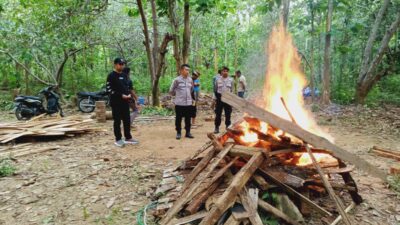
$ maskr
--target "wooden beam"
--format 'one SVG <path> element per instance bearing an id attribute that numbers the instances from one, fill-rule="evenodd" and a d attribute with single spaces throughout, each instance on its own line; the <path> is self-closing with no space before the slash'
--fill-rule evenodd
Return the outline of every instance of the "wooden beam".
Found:
<path id="1" fill-rule="evenodd" d="M 284 213 L 278 209 L 266 202 L 261 199 L 258 200 L 258 205 L 263 209 L 268 212 L 281 219 L 290 224 L 295 225 L 301 225 L 299 222 L 295 221 L 290 218 Z"/>
<path id="2" fill-rule="evenodd" d="M 202 221 L 199 225 L 206 225 L 215 224 L 224 212 L 233 205 L 238 194 L 242 189 L 253 174 L 262 163 L 264 161 L 264 157 L 263 153 L 259 152 L 254 155 L 240 170 L 234 177 L 230 185 L 229 186 L 211 209 L 208 215 Z"/>
<path id="3" fill-rule="evenodd" d="M 263 225 L 262 221 L 257 211 L 257 201 L 254 202 L 249 192 L 246 188 L 243 188 L 239 195 L 241 202 L 247 212 L 249 212 L 249 218 L 250 222 L 254 225 Z M 258 200 L 258 195 L 257 198 Z"/>
<path id="4" fill-rule="evenodd" d="M 233 94 L 225 91 L 222 95 L 222 101 L 227 103 L 243 112 L 249 113 L 251 115 L 269 124 L 274 127 L 278 128 L 297 137 L 306 142 L 316 147 L 321 148 L 328 149 L 332 151 L 334 156 L 341 159 L 349 162 L 355 165 L 359 168 L 372 175 L 386 181 L 386 174 L 374 166 L 357 156 L 335 145 L 325 138 L 321 137 L 310 132 L 305 130 L 299 126 L 259 107 Z"/>
<path id="5" fill-rule="evenodd" d="M 179 199 L 176 200 L 171 208 L 167 212 L 164 217 L 160 222 L 161 225 L 172 224 L 174 223 L 170 223 L 173 218 L 182 208 L 186 203 L 190 201 L 192 197 L 205 190 L 213 183 L 207 182 L 206 184 L 202 184 L 205 179 L 208 178 L 221 161 L 231 149 L 234 145 L 228 145 L 214 157 L 212 161 L 208 164 L 207 168 L 204 169 L 202 174 L 199 174 L 193 184 L 184 192 L 182 194 Z M 215 180 L 215 176 L 214 178 L 211 180 Z"/>
<path id="6" fill-rule="evenodd" d="M 187 224 L 194 221 L 204 218 L 208 213 L 208 212 L 204 210 L 195 214 L 178 219 L 174 219 L 173 222 L 174 225 L 180 225 Z"/>

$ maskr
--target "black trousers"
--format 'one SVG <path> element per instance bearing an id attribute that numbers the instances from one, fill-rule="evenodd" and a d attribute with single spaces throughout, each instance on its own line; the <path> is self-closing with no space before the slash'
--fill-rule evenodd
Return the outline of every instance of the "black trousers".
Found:
<path id="1" fill-rule="evenodd" d="M 119 104 L 112 104 L 111 106 L 112 110 L 112 114 L 114 122 L 113 125 L 114 133 L 116 141 L 118 141 L 122 139 L 121 128 L 121 119 L 123 123 L 124 133 L 125 139 L 130 139 L 132 138 L 130 130 L 130 113 L 129 106 L 128 102 L 123 102 Z"/>
<path id="2" fill-rule="evenodd" d="M 181 133 L 182 126 L 181 128 L 182 119 L 184 118 L 185 123 L 185 127 L 186 133 L 190 133 L 191 125 L 192 107 L 193 106 L 180 106 L 176 105 L 175 108 L 176 115 L 175 124 L 176 129 L 177 133 Z"/>
<path id="3" fill-rule="evenodd" d="M 223 110 L 225 113 L 225 124 L 227 128 L 231 123 L 231 118 L 232 108 L 233 107 L 228 104 L 221 101 L 221 94 L 216 94 L 217 99 L 216 102 L 216 107 L 215 111 L 216 115 L 215 120 L 215 127 L 218 128 L 221 124 L 221 119 Z"/>

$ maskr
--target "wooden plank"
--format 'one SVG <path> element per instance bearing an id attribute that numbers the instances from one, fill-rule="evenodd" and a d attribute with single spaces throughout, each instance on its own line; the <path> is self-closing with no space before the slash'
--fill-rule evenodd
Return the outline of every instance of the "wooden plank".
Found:
<path id="1" fill-rule="evenodd" d="M 174 225 L 180 225 L 187 224 L 200 219 L 204 218 L 208 213 L 208 212 L 204 210 L 195 214 L 191 215 L 178 219 L 176 219 L 172 221 Z"/>
<path id="2" fill-rule="evenodd" d="M 299 222 L 295 221 L 290 218 L 284 213 L 278 209 L 266 202 L 261 199 L 259 199 L 258 202 L 259 207 L 260 207 L 266 211 L 281 219 L 290 224 L 295 225 L 301 225 Z"/>
<path id="3" fill-rule="evenodd" d="M 260 152 L 254 155 L 240 170 L 234 177 L 230 185 L 229 186 L 218 200 L 216 204 L 212 207 L 209 214 L 204 218 L 200 224 L 203 225 L 215 224 L 224 212 L 234 204 L 235 198 L 253 174 L 262 163 L 264 160 L 264 155 Z"/>
<path id="4" fill-rule="evenodd" d="M 326 189 L 332 200 L 334 200 L 339 212 L 342 217 L 344 222 L 346 225 L 350 225 L 353 224 L 349 217 L 348 217 L 346 212 L 344 211 L 344 207 L 343 203 L 340 198 L 338 198 L 329 182 L 321 168 L 317 162 L 314 156 L 314 155 L 307 145 L 306 144 L 306 148 L 309 155 L 315 168 L 317 169 L 319 175 L 323 182 Z"/>
<path id="5" fill-rule="evenodd" d="M 233 216 L 232 214 L 224 224 L 225 225 L 240 225 L 240 221 L 236 220 Z"/>
<path id="6" fill-rule="evenodd" d="M 377 150 L 383 152 L 390 153 L 388 154 L 393 154 L 399 156 L 400 156 L 400 151 L 397 151 L 388 149 L 384 149 L 380 147 L 376 146 L 373 146 L 372 149 Z"/>
<path id="7" fill-rule="evenodd" d="M 208 188 L 204 191 L 204 192 L 197 195 L 186 208 L 185 212 L 192 214 L 197 211 L 202 203 L 206 201 L 209 196 L 215 191 L 220 184 L 221 182 L 218 181 L 232 165 L 237 161 L 239 157 L 234 158 L 236 159 L 231 160 L 231 162 L 229 163 L 217 172 L 213 177 L 210 183 L 213 184 Z"/>
<path id="8" fill-rule="evenodd" d="M 252 197 L 249 192 L 246 188 L 243 188 L 241 192 L 239 194 L 242 204 L 247 212 L 249 212 L 249 218 L 250 222 L 254 225 L 263 225 L 262 221 L 257 211 L 257 203 L 258 195 L 255 203 L 252 198 Z"/>
<path id="9" fill-rule="evenodd" d="M 278 116 L 259 107 L 233 94 L 225 91 L 222 95 L 222 101 L 223 101 L 238 109 L 251 115 L 258 118 L 274 127 L 278 128 L 299 138 L 304 141 L 314 146 L 320 148 L 328 149 L 332 151 L 334 156 L 341 159 L 349 162 L 355 165 L 359 168 L 372 175 L 386 181 L 386 174 L 374 166 L 357 156 L 335 145 L 325 138 L 321 137 L 310 132 L 305 130 L 299 126 L 287 120 L 283 119 Z"/>
<path id="10" fill-rule="evenodd" d="M 388 152 L 375 149 L 371 149 L 370 152 L 375 153 L 375 154 L 380 156 L 382 157 L 394 159 L 398 161 L 400 161 L 400 155 L 399 155 L 392 153 Z"/>
<path id="11" fill-rule="evenodd" d="M 281 182 L 276 178 L 268 172 L 262 169 L 259 169 L 259 170 L 262 174 L 266 176 L 274 183 L 284 189 L 286 193 L 293 196 L 298 198 L 303 202 L 309 206 L 314 209 L 318 212 L 323 215 L 330 216 L 332 216 L 332 214 L 309 199 L 303 195 L 287 185 Z"/>
<path id="12" fill-rule="evenodd" d="M 198 176 L 193 184 L 185 191 L 184 191 L 180 197 L 168 211 L 164 217 L 160 222 L 160 224 L 165 225 L 170 223 L 172 219 L 182 208 L 185 204 L 191 200 L 191 198 L 209 187 L 212 183 L 207 183 L 206 185 L 202 185 L 203 181 L 211 174 L 220 162 L 227 154 L 231 149 L 234 145 L 227 145 L 225 149 L 219 152 L 217 156 L 213 158 L 213 160 L 209 163 L 207 167 L 203 172 L 203 173 Z"/>
<path id="13" fill-rule="evenodd" d="M 185 191 L 193 181 L 203 169 L 207 166 L 210 161 L 214 156 L 216 152 L 215 148 L 213 148 L 207 153 L 192 171 L 189 175 L 189 176 L 185 178 L 185 181 L 182 188 L 182 191 Z"/>

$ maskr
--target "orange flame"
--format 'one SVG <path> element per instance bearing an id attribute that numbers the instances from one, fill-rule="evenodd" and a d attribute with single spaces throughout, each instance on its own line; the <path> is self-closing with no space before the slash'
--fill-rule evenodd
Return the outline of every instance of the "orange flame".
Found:
<path id="1" fill-rule="evenodd" d="M 280 24 L 274 27 L 269 39 L 267 52 L 268 62 L 266 78 L 264 86 L 263 95 L 266 109 L 271 112 L 285 119 L 290 120 L 291 119 L 280 98 L 283 97 L 289 110 L 296 121 L 296 123 L 304 129 L 322 136 L 328 139 L 332 140 L 332 137 L 324 132 L 319 128 L 311 115 L 311 113 L 304 108 L 304 103 L 302 93 L 303 88 L 307 85 L 307 81 L 301 69 L 301 59 L 293 43 L 291 35 L 286 30 L 286 29 L 281 21 Z"/>
<path id="2" fill-rule="evenodd" d="M 314 156 L 318 164 L 319 163 L 325 163 L 336 164 L 339 162 L 334 157 L 329 154 L 323 153 L 313 153 Z M 301 154 L 301 155 L 296 164 L 296 165 L 301 166 L 305 166 L 312 165 L 312 160 L 309 154 L 307 153 L 295 153 L 297 154 Z"/>

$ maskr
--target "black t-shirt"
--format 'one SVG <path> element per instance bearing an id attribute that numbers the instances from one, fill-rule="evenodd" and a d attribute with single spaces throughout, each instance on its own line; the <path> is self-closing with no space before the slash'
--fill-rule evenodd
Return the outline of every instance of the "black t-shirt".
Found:
<path id="1" fill-rule="evenodd" d="M 127 84 L 127 78 L 124 74 L 113 71 L 108 75 L 107 80 L 106 88 L 108 93 L 110 94 L 110 100 L 112 105 L 115 104 L 128 103 L 122 97 L 123 93 L 125 95 L 129 95 L 130 93 Z"/>

